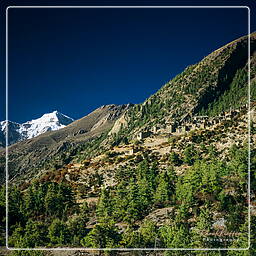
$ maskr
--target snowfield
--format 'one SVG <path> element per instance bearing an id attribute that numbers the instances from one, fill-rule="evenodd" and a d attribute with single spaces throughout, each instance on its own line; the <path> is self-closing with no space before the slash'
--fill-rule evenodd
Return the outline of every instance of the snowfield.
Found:
<path id="1" fill-rule="evenodd" d="M 8 121 L 9 144 L 11 144 L 24 140 L 33 138 L 48 131 L 53 131 L 58 130 L 65 127 L 74 121 L 74 119 L 67 116 L 57 111 L 53 111 L 52 113 L 47 113 L 45 114 L 41 117 L 37 119 L 25 122 L 26 123 L 21 124 L 10 121 Z M 7 121 L 2 121 L 0 124 L 0 137 L 4 137 L 6 136 L 7 126 Z"/>

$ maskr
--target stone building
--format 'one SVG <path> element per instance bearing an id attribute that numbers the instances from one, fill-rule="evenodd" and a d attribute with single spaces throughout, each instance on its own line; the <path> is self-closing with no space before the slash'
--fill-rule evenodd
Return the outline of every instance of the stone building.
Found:
<path id="1" fill-rule="evenodd" d="M 186 125 L 182 125 L 181 128 L 182 132 L 190 131 L 189 130 L 189 126 L 185 124 Z"/>
<path id="2" fill-rule="evenodd" d="M 188 114 L 184 116 L 180 121 L 180 123 L 184 124 L 185 123 L 191 122 L 192 118 L 190 114 Z"/>
<path id="3" fill-rule="evenodd" d="M 140 140 L 141 140 L 150 136 L 151 134 L 151 132 L 149 131 L 142 131 L 137 134 L 137 139 Z"/>
<path id="4" fill-rule="evenodd" d="M 156 126 L 158 125 L 154 126 L 153 126 L 151 131 L 155 134 L 161 129 L 160 126 Z"/>
<path id="5" fill-rule="evenodd" d="M 211 125 L 215 125 L 219 123 L 220 121 L 220 120 L 217 116 L 215 119 L 214 117 L 211 121 Z"/>
<path id="6" fill-rule="evenodd" d="M 191 125 L 191 130 L 193 130 L 197 128 L 197 125 L 193 123 Z"/>
<path id="7" fill-rule="evenodd" d="M 199 127 L 203 129 L 206 128 L 206 122 L 201 122 L 199 125 Z"/>
<path id="8" fill-rule="evenodd" d="M 170 133 L 172 133 L 176 131 L 177 125 L 176 123 L 173 123 L 169 124 L 169 126 L 167 128 Z"/>
<path id="9" fill-rule="evenodd" d="M 182 133 L 182 127 L 180 125 L 178 128 L 177 126 L 176 132 L 178 133 Z"/>

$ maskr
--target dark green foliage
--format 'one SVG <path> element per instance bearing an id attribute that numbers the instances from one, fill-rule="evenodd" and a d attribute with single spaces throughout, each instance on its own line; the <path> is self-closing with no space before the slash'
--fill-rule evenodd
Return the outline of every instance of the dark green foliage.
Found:
<path id="1" fill-rule="evenodd" d="M 48 243 L 47 233 L 47 226 L 43 223 L 39 221 L 35 221 L 30 220 L 29 219 L 24 228 L 22 226 L 18 225 L 17 226 L 14 230 L 9 240 L 9 245 L 13 247 L 22 248 L 32 248 L 40 246 Z"/>
<path id="2" fill-rule="evenodd" d="M 5 242 L 5 231 L 4 233 L 5 225 L 5 216 L 6 214 L 5 210 L 6 202 L 5 198 L 6 194 L 5 195 L 6 189 L 5 191 L 5 186 L 0 186 L 0 246 L 4 246 Z"/>
<path id="3" fill-rule="evenodd" d="M 132 179 L 131 181 L 130 179 L 129 191 L 127 197 L 127 203 L 128 201 L 126 215 L 124 219 L 125 220 L 129 222 L 127 223 L 132 223 L 136 220 L 140 218 L 142 209 L 140 207 L 143 203 L 141 200 L 140 202 L 138 185 L 134 179 Z"/>
<path id="4" fill-rule="evenodd" d="M 169 159 L 170 163 L 171 164 L 175 166 L 180 166 L 182 162 L 178 153 L 175 152 L 171 152 Z"/>
<path id="5" fill-rule="evenodd" d="M 112 211 L 113 209 L 110 195 L 110 191 L 109 191 L 104 188 L 101 191 L 99 202 L 97 206 L 96 213 L 98 217 L 107 217 L 112 215 Z"/>
<path id="6" fill-rule="evenodd" d="M 256 81 L 254 80 L 255 81 L 251 81 L 251 85 L 250 89 L 252 89 L 250 91 L 251 101 L 254 101 L 255 103 L 256 99 Z"/>
<path id="7" fill-rule="evenodd" d="M 175 224 L 171 226 L 165 226 L 160 229 L 160 238 L 163 244 L 163 247 L 168 248 L 189 248 L 191 236 L 190 238 L 187 228 L 183 225 L 175 225 Z"/>
<path id="8" fill-rule="evenodd" d="M 92 248 L 112 248 L 116 247 L 121 239 L 121 237 L 117 230 L 118 229 L 114 226 L 114 222 L 111 219 L 107 218 L 103 218 L 100 223 L 95 226 L 88 234 L 88 235 L 81 240 L 81 242 L 82 246 Z"/>
<path id="9" fill-rule="evenodd" d="M 184 155 L 183 162 L 189 164 L 187 165 L 192 165 L 198 157 L 198 155 L 196 150 L 193 145 L 194 144 L 187 146 L 184 151 Z"/>
<path id="10" fill-rule="evenodd" d="M 159 206 L 166 206 L 170 204 L 171 199 L 172 199 L 175 192 L 175 188 L 176 176 L 174 171 L 171 167 L 168 171 L 161 173 L 159 178 L 158 185 L 155 192 L 154 199 L 155 203 Z"/>
<path id="11" fill-rule="evenodd" d="M 158 229 L 154 222 L 150 221 L 146 221 L 142 223 L 141 227 L 137 230 L 131 227 L 128 227 L 125 231 L 124 236 L 123 234 L 123 239 L 120 243 L 123 247 L 128 248 L 154 248 L 155 246 L 159 247 L 159 243 L 157 246 L 158 238 Z"/>
<path id="12" fill-rule="evenodd" d="M 88 230 L 86 227 L 86 225 L 88 221 L 88 214 L 84 213 L 86 212 L 81 212 L 79 216 L 73 217 L 68 223 L 68 227 L 70 239 L 70 244 L 73 246 L 80 246 L 80 242 L 83 237 L 85 237 L 88 232 Z"/>
<path id="13" fill-rule="evenodd" d="M 220 242 L 203 240 L 205 232 L 214 232 L 212 225 L 214 221 L 213 215 L 214 211 L 225 211 L 225 216 L 227 231 L 241 230 L 241 241 L 228 244 L 227 246 L 245 246 L 247 242 L 244 230 L 247 228 L 246 216 L 240 215 L 248 208 L 243 194 L 246 190 L 247 168 L 247 148 L 245 144 L 244 148 L 231 147 L 225 162 L 210 159 L 206 160 L 197 160 L 190 162 L 192 166 L 182 175 L 177 176 L 171 165 L 167 171 L 159 171 L 156 162 L 143 160 L 136 169 L 124 170 L 124 175 L 130 174 L 124 179 L 120 180 L 117 186 L 113 188 L 102 188 L 100 198 L 95 210 L 91 208 L 85 203 L 77 210 L 74 204 L 73 193 L 68 185 L 55 183 L 33 184 L 23 193 L 19 192 L 18 188 L 13 187 L 10 191 L 12 220 L 11 221 L 10 236 L 9 242 L 10 246 L 21 247 L 54 246 L 77 246 L 110 248 L 119 247 L 199 247 L 206 247 L 223 246 Z M 143 218 L 150 212 L 163 207 L 173 209 L 169 214 L 170 224 L 159 227 L 154 222 Z M 97 222 L 92 229 L 87 227 L 90 216 L 97 215 Z M 194 155 L 190 158 L 192 150 L 190 146 L 188 153 L 184 152 L 183 158 L 192 159 Z M 251 153 L 253 169 L 256 165 L 254 149 Z M 121 233 L 117 224 L 128 225 Z M 215 151 L 211 148 L 204 148 L 204 152 Z M 255 184 L 255 176 L 252 176 L 252 183 Z M 19 211 L 19 216 L 15 215 L 14 211 Z M 51 206 L 55 211 L 48 210 Z M 79 215 L 73 215 L 75 211 Z M 67 218 L 70 214 L 71 218 Z"/>
<path id="14" fill-rule="evenodd" d="M 74 200 L 73 193 L 70 187 L 61 182 L 60 184 L 54 183 L 48 183 L 41 185 L 35 183 L 34 185 L 30 186 L 27 192 L 24 197 L 24 202 L 26 214 L 28 216 L 38 216 L 43 213 L 49 216 L 56 217 L 61 217 L 65 215 L 69 208 L 71 208 L 74 204 Z"/>
<path id="15" fill-rule="evenodd" d="M 45 184 L 34 183 L 27 189 L 25 193 L 20 193 L 17 187 L 10 187 L 9 190 L 9 215 L 8 215 L 10 231 L 9 235 L 10 237 L 9 242 L 10 246 L 17 247 L 36 247 L 46 245 L 50 242 L 52 244 L 66 244 L 69 240 L 67 239 L 68 229 L 63 221 L 59 219 L 53 219 L 56 217 L 62 218 L 64 221 L 68 215 L 74 213 L 76 209 L 72 190 L 69 186 L 63 183 L 58 184 L 56 183 L 43 183 Z M 58 241 L 53 238 L 55 235 L 59 234 L 60 236 Z M 41 221 L 42 218 L 45 221 Z"/>
<path id="16" fill-rule="evenodd" d="M 5 221 L 5 209 L 6 199 L 5 201 L 6 193 L 6 188 L 5 186 L 1 186 L 0 189 L 0 225 L 3 225 Z"/>
<path id="17" fill-rule="evenodd" d="M 23 211 L 24 205 L 24 200 L 22 197 L 21 191 L 16 187 L 12 187 L 8 188 L 8 214 L 9 218 L 8 218 L 10 227 L 16 223 L 20 223 L 24 224 L 26 219 L 25 216 L 26 214 L 24 210 Z"/>
<path id="18" fill-rule="evenodd" d="M 50 240 L 50 244 L 53 245 L 58 245 L 69 244 L 71 239 L 67 224 L 61 220 L 59 219 L 54 219 L 49 228 L 48 236 Z"/>
<path id="19" fill-rule="evenodd" d="M 233 108 L 237 108 L 247 103 L 248 101 L 248 75 L 247 68 L 243 69 L 238 69 L 234 77 L 232 82 L 229 86 L 229 89 L 224 92 L 221 96 L 204 108 L 204 110 L 201 110 L 201 114 L 209 115 L 214 116 L 219 114 L 223 112 L 224 111 L 228 111 L 231 107 Z M 252 85 L 253 90 L 252 91 L 256 90 L 254 89 Z"/>

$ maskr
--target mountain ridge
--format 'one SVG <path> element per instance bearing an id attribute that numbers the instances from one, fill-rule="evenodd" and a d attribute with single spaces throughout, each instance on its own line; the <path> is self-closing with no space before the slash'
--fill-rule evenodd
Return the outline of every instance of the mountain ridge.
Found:
<path id="1" fill-rule="evenodd" d="M 199 115 L 203 114 L 212 115 L 219 115 L 221 112 L 226 111 L 231 107 L 236 108 L 240 107 L 248 102 L 248 43 L 248 36 L 244 36 L 239 38 L 216 50 L 197 63 L 189 66 L 182 72 L 160 88 L 157 92 L 149 97 L 142 103 L 136 105 L 126 113 L 127 129 L 130 132 L 135 129 L 140 129 L 140 127 L 151 126 L 157 123 L 169 123 L 183 118 L 187 115 Z M 251 50 L 250 54 L 251 70 L 251 95 L 252 99 L 256 99 L 256 90 L 254 85 L 256 74 L 256 70 L 255 66 L 256 60 L 255 52 L 256 48 L 256 31 L 250 35 L 250 39 Z"/>
<path id="2" fill-rule="evenodd" d="M 248 204 L 248 129 L 251 129 L 251 167 L 254 172 L 256 164 L 256 118 L 255 78 L 256 74 L 256 37 L 252 36 L 251 68 L 251 108 L 248 108 L 248 65 L 244 53 L 248 40 L 244 37 L 232 42 L 205 58 L 200 62 L 189 67 L 141 104 L 116 106 L 112 105 L 102 106 L 86 116 L 57 131 L 53 131 L 10 146 L 8 159 L 10 202 L 11 228 L 9 232 L 11 246 L 21 246 L 17 241 L 22 241 L 24 247 L 51 246 L 69 246 L 89 248 L 229 248 L 246 248 L 248 244 L 248 211 L 251 210 L 253 236 L 255 233 L 256 206 Z M 38 243 L 31 235 L 31 230 L 41 229 L 46 229 Z M 251 198 L 255 199 L 256 176 L 251 175 Z M 4 153 L 0 151 L 0 171 L 3 171 L 5 162 Z M 61 232 L 51 232 L 57 227 L 61 227 Z M 252 116 L 251 122 L 248 127 L 248 116 Z M 24 229 L 24 233 L 20 232 L 20 227 Z M 254 243 L 252 255 L 256 248 Z M 224 238 L 219 234 L 225 234 Z"/>
<path id="3" fill-rule="evenodd" d="M 56 110 L 55 111 L 48 113 L 43 114 L 41 117 L 27 121 L 23 123 L 19 123 L 8 120 L 9 121 L 0 121 L 0 146 L 5 146 L 5 139 L 7 131 L 7 124 L 8 126 L 8 136 L 9 134 L 8 143 L 10 145 L 20 141 L 33 138 L 42 134 L 49 131 L 54 131 L 63 128 L 74 121 L 74 119 L 67 116 L 63 114 Z"/>
<path id="4" fill-rule="evenodd" d="M 18 142 L 9 146 L 9 167 L 10 179 L 17 175 L 17 173 L 26 173 L 26 171 L 32 167 L 34 170 L 59 154 L 61 154 L 63 158 L 60 163 L 69 161 L 69 153 L 76 152 L 76 148 L 85 143 L 93 138 L 97 138 L 110 129 L 119 116 L 121 115 L 131 107 L 131 104 L 119 105 L 110 104 L 112 105 L 105 105 L 98 108 L 84 117 L 71 123 L 65 127 L 61 129 L 44 133 L 36 137 Z M 1 149 L 0 152 L 0 158 L 4 158 L 5 150 Z M 3 178 L 4 170 L 4 166 L 1 166 L 1 179 Z M 64 153 L 69 150 L 72 152 Z"/>
<path id="5" fill-rule="evenodd" d="M 10 155 L 25 150 L 31 151 L 39 150 L 37 159 L 41 163 L 43 158 L 50 159 L 49 156 L 59 154 L 63 162 L 72 161 L 72 157 L 70 158 L 65 155 L 67 151 L 74 153 L 81 143 L 87 143 L 88 140 L 92 140 L 106 132 L 108 132 L 97 147 L 92 146 L 94 155 L 99 153 L 102 150 L 108 150 L 112 146 L 116 146 L 136 140 L 136 136 L 142 131 L 149 131 L 157 125 L 164 125 L 176 122 L 177 124 L 188 115 L 200 115 L 204 111 L 213 112 L 212 114 L 217 116 L 224 111 L 227 111 L 232 104 L 233 108 L 243 107 L 247 100 L 247 93 L 248 87 L 247 80 L 244 80 L 244 74 L 240 80 L 239 72 L 246 74 L 248 67 L 246 61 L 245 49 L 248 42 L 246 35 L 218 49 L 204 58 L 199 62 L 188 67 L 180 74 L 167 83 L 142 103 L 134 105 L 122 105 L 118 107 L 115 105 L 109 105 L 100 107 L 85 117 L 72 123 L 62 130 L 49 133 L 23 143 L 19 143 L 9 147 Z M 250 57 L 252 63 L 255 63 L 256 33 L 251 34 L 251 50 Z M 29 159 L 23 160 L 17 165 L 23 168 L 27 170 L 32 167 L 26 166 Z M 252 80 L 256 74 L 255 64 L 251 69 Z M 42 145 L 46 147 L 44 150 L 47 155 L 40 156 L 40 152 Z M 225 94 L 231 95 L 228 103 L 222 100 L 223 95 L 229 99 Z M 220 107 L 213 111 L 211 104 L 220 105 Z M 236 83 L 237 81 L 239 91 L 241 88 L 241 93 L 236 93 Z M 215 97 L 209 100 L 208 94 Z M 256 90 L 252 83 L 251 90 Z M 13 164 L 16 163 L 16 159 L 13 159 Z M 238 62 L 234 65 L 234 60 Z M 51 150 L 47 147 L 50 145 Z"/>

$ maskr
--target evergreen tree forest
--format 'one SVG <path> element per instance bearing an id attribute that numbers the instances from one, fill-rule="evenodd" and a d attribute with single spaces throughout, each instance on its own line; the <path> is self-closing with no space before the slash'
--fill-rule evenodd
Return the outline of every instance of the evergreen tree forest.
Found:
<path id="1" fill-rule="evenodd" d="M 232 248 L 245 248 L 249 245 L 247 232 L 248 226 L 247 178 L 247 167 L 248 157 L 246 144 L 242 149 L 232 145 L 229 151 L 228 160 L 223 161 L 212 158 L 203 158 L 200 152 L 191 151 L 191 148 L 187 148 L 177 162 L 177 156 L 171 154 L 168 161 L 168 168 L 164 170 L 159 169 L 157 162 L 146 158 L 141 161 L 136 168 L 126 169 L 119 169 L 116 175 L 117 185 L 109 188 L 102 186 L 97 204 L 90 206 L 87 202 L 77 203 L 75 189 L 65 182 L 48 182 L 40 183 L 36 181 L 32 182 L 30 186 L 22 190 L 16 186 L 9 186 L 9 223 L 9 246 L 19 248 L 50 247 L 120 248 L 216 248 L 225 246 Z M 251 223 L 252 238 L 250 251 L 232 251 L 212 252 L 208 255 L 252 255 L 256 254 L 255 235 L 255 216 L 252 216 Z M 215 213 L 225 216 L 225 233 L 232 233 L 228 236 L 216 239 L 216 235 L 210 235 L 218 232 L 213 226 Z M 254 190 L 256 183 L 255 175 L 256 157 L 256 152 L 254 148 L 251 153 L 251 183 Z M 1 225 L 4 226 L 5 218 L 5 187 L 2 186 L 0 195 L 1 219 Z M 165 223 L 160 223 L 151 213 L 160 209 L 167 212 Z M 188 170 L 178 176 L 174 170 L 174 166 L 185 162 L 188 166 Z M 27 252 L 27 255 L 37 255 L 42 252 Z M 175 252 L 175 255 L 188 255 L 183 252 Z M 114 254 L 117 252 L 105 250 L 106 254 Z M 91 219 L 95 220 L 93 225 L 88 225 Z M 15 251 L 13 255 L 25 255 Z M 212 148 L 205 148 L 211 154 Z M 165 253 L 172 256 L 171 251 Z"/>

